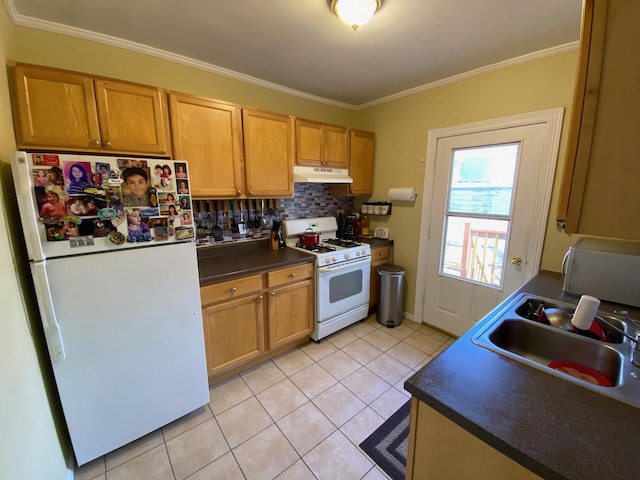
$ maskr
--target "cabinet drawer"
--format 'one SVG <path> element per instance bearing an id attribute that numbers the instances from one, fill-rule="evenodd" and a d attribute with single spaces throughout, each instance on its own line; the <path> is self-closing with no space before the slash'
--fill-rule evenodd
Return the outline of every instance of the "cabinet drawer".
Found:
<path id="1" fill-rule="evenodd" d="M 200 290 L 202 306 L 239 297 L 254 292 L 259 292 L 262 288 L 262 275 L 253 275 L 203 287 Z"/>
<path id="2" fill-rule="evenodd" d="M 384 247 L 379 247 L 372 250 L 372 264 L 377 264 L 388 263 L 390 256 L 390 252 L 391 246 L 386 246 Z"/>
<path id="3" fill-rule="evenodd" d="M 311 278 L 313 275 L 314 267 L 314 263 L 305 263 L 307 264 L 298 265 L 286 268 L 268 272 L 267 275 L 268 283 L 268 287 L 272 287 L 295 281 Z"/>

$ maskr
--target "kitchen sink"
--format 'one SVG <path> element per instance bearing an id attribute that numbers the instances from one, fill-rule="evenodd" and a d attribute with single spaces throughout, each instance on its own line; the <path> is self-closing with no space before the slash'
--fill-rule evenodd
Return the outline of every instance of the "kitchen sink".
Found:
<path id="1" fill-rule="evenodd" d="M 596 319 L 601 325 L 606 334 L 607 342 L 580 335 L 529 319 L 531 311 L 536 309 L 540 303 L 544 303 L 545 308 L 558 308 L 572 314 L 576 306 L 528 294 L 521 294 L 495 313 L 472 338 L 473 343 L 511 359 L 559 378 L 631 405 L 640 408 L 640 368 L 630 362 L 635 343 L 609 325 L 609 323 L 632 337 L 636 335 L 638 328 L 634 323 L 615 315 L 602 312 L 597 313 Z M 576 364 L 586 371 L 595 370 L 597 378 L 603 378 L 600 385 L 575 376 L 575 369 L 573 375 L 549 366 L 553 362 L 572 365 Z"/>
<path id="2" fill-rule="evenodd" d="M 493 344 L 520 357 L 545 366 L 554 361 L 562 360 L 574 362 L 592 368 L 606 377 L 614 386 L 618 384 L 621 370 L 622 356 L 617 350 L 597 341 L 585 341 L 581 338 L 571 333 L 519 319 L 507 318 L 497 324 L 488 337 Z"/>

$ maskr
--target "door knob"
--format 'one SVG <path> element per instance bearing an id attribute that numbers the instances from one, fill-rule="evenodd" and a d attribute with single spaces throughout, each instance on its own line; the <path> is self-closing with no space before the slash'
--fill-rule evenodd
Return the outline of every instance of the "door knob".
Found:
<path id="1" fill-rule="evenodd" d="M 513 257 L 511 261 L 512 265 L 517 266 L 521 266 L 523 262 L 521 258 L 519 257 Z"/>

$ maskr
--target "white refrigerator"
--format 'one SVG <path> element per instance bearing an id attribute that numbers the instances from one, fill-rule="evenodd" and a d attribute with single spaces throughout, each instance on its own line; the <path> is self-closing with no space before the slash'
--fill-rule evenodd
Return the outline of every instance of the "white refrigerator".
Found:
<path id="1" fill-rule="evenodd" d="M 77 463 L 81 465 L 122 446 L 208 403 L 209 398 L 188 168 L 186 162 L 152 159 L 16 152 L 11 159 L 20 216 L 44 332 L 57 388 Z"/>

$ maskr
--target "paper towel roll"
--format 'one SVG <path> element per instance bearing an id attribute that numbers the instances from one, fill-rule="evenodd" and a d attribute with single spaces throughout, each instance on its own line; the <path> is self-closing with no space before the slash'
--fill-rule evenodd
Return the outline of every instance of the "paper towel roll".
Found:
<path id="1" fill-rule="evenodd" d="M 389 200 L 410 201 L 414 201 L 416 196 L 418 192 L 418 187 L 404 187 L 402 188 L 389 188 L 388 194 Z"/>
<path id="2" fill-rule="evenodd" d="M 600 304 L 600 300 L 594 297 L 586 295 L 582 295 L 580 299 L 574 314 L 571 320 L 572 325 L 577 328 L 583 330 L 588 330 L 590 327 L 595 317 Z"/>

